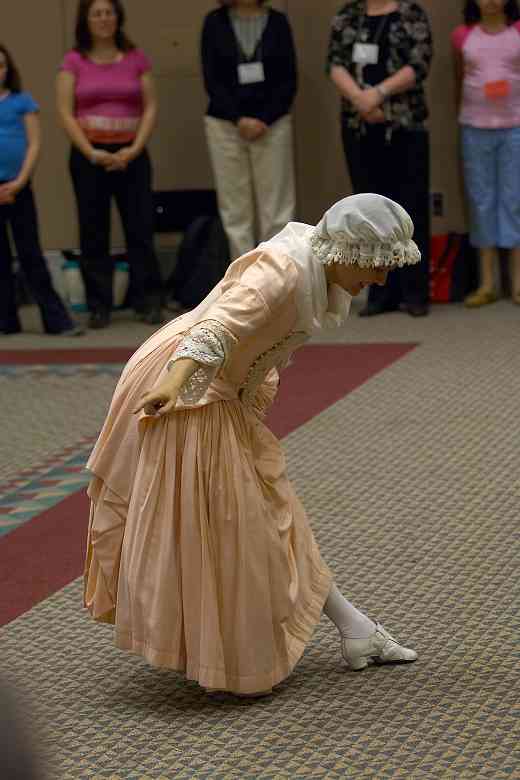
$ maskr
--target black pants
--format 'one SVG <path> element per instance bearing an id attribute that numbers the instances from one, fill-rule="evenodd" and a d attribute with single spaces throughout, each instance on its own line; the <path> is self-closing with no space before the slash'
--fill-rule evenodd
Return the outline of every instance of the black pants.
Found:
<path id="1" fill-rule="evenodd" d="M 53 287 L 50 275 L 40 245 L 37 215 L 32 189 L 29 183 L 24 189 L 19 192 L 13 204 L 0 205 L 0 333 L 15 333 L 20 331 L 21 327 L 17 312 L 13 261 L 8 232 L 10 226 L 19 261 L 30 290 L 40 310 L 44 329 L 47 333 L 59 333 L 74 326 L 65 306 Z"/>
<path id="2" fill-rule="evenodd" d="M 384 288 L 372 284 L 369 291 L 368 304 L 387 309 L 396 308 L 400 303 L 411 304 L 426 304 L 429 299 L 430 212 L 429 192 L 430 188 L 429 137 L 427 130 L 396 130 L 388 143 L 385 137 L 386 125 L 368 126 L 366 135 L 359 135 L 343 125 L 343 141 L 345 154 L 355 193 L 373 192 L 388 197 L 397 202 L 410 214 L 415 226 L 414 238 L 422 254 L 421 263 L 391 272 Z"/>
<path id="3" fill-rule="evenodd" d="M 112 306 L 112 280 L 113 264 L 110 258 L 111 197 L 115 198 L 123 227 L 130 270 L 133 306 L 138 311 L 145 311 L 160 303 L 162 283 L 153 241 L 153 208 L 150 159 L 146 151 L 130 163 L 125 171 L 107 172 L 102 166 L 94 165 L 73 147 L 70 158 L 70 169 L 77 202 L 80 234 L 81 269 L 86 291 L 87 304 L 90 311 L 109 311 Z M 119 150 L 121 145 L 105 145 L 96 147 L 112 152 Z"/>

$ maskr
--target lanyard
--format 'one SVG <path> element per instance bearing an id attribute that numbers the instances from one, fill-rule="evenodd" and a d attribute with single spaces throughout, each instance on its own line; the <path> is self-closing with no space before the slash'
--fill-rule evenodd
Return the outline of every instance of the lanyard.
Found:
<path id="1" fill-rule="evenodd" d="M 371 45 L 378 45 L 388 22 L 389 22 L 390 14 L 384 14 L 380 21 L 373 41 L 370 41 Z M 364 7 L 364 13 L 359 16 L 358 26 L 356 38 L 356 42 L 368 43 L 361 40 L 362 34 L 361 36 L 365 18 L 368 18 L 366 1 Z M 356 69 L 356 77 L 359 85 L 364 84 L 364 66 L 361 64 L 357 64 Z"/>
<path id="2" fill-rule="evenodd" d="M 377 29 L 373 41 L 369 41 L 373 45 L 378 45 L 389 20 L 390 14 L 384 14 Z M 365 41 L 361 41 L 361 34 L 363 27 L 365 18 L 368 18 L 366 1 L 364 7 L 364 12 L 359 19 L 356 40 L 358 42 L 368 43 Z M 360 63 L 356 65 L 356 79 L 358 84 L 363 87 L 365 86 L 364 75 L 364 66 Z M 387 144 L 390 141 L 392 132 L 392 126 L 388 125 L 385 136 Z M 361 128 L 362 134 L 366 133 L 366 126 L 363 121 Z M 388 118 L 387 110 L 383 109 Z"/>
<path id="3" fill-rule="evenodd" d="M 237 39 L 237 44 L 239 52 L 240 58 L 241 63 L 246 64 L 252 62 L 263 62 L 263 47 L 261 39 L 257 45 L 251 57 L 245 53 L 243 47 Z"/>
<path id="4" fill-rule="evenodd" d="M 369 42 L 378 45 L 389 19 L 390 14 L 383 15 L 378 27 L 373 41 Z M 356 39 L 357 41 L 361 41 L 361 33 L 363 26 L 365 18 L 368 18 L 368 14 L 366 12 L 366 4 L 365 7 L 365 14 L 360 15 Z M 363 41 L 364 43 L 367 41 Z"/>

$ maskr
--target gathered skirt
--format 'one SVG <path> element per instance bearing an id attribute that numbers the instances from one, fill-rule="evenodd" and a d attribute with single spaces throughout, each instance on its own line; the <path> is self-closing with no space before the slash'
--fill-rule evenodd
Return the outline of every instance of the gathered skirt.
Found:
<path id="1" fill-rule="evenodd" d="M 331 573 L 321 557 L 305 513 L 287 477 L 285 459 L 279 442 L 254 412 L 239 400 L 221 400 L 200 407 L 181 409 L 159 420 L 141 422 L 139 432 L 125 433 L 112 449 L 109 436 L 91 467 L 95 474 L 89 486 L 91 506 L 85 576 L 85 603 L 95 620 L 114 623 L 116 646 L 142 655 L 151 664 L 178 670 L 205 688 L 245 694 L 268 691 L 291 674 L 317 624 L 332 581 Z M 114 430 L 122 426 L 122 415 L 128 414 L 128 431 L 132 425 L 131 398 L 119 405 Z"/>

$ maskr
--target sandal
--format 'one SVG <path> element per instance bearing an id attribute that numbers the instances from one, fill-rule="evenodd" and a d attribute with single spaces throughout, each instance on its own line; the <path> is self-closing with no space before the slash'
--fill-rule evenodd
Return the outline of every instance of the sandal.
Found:
<path id="1" fill-rule="evenodd" d="M 479 308 L 486 305 L 494 303 L 499 299 L 495 291 L 484 291 L 478 290 L 466 297 L 464 303 L 467 308 Z"/>

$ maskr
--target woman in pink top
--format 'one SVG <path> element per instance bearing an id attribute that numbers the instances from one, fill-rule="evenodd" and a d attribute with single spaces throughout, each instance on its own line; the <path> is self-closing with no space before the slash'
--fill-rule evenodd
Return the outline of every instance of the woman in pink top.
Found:
<path id="1" fill-rule="evenodd" d="M 156 122 L 157 105 L 150 61 L 124 34 L 125 12 L 119 0 L 81 0 L 78 8 L 75 48 L 65 55 L 58 78 L 58 108 L 65 128 L 72 142 L 70 168 L 77 201 L 80 231 L 81 267 L 85 285 L 91 327 L 98 328 L 109 325 L 112 302 L 112 265 L 110 261 L 110 201 L 115 198 L 123 226 L 131 270 L 134 308 L 141 317 L 151 324 L 161 322 L 161 280 L 153 243 L 153 210 L 150 160 L 145 147 Z"/>
<path id="2" fill-rule="evenodd" d="M 495 286 L 495 271 L 498 259 L 497 247 L 512 250 L 512 295 L 514 303 L 520 303 L 520 13 L 517 0 L 467 0 L 465 7 L 465 24 L 454 30 L 453 39 L 460 110 L 459 119 L 462 129 L 462 146 L 465 180 L 471 215 L 471 238 L 473 245 L 479 248 L 481 259 L 481 286 L 464 301 L 468 307 L 474 308 L 495 302 L 498 298 Z"/>

